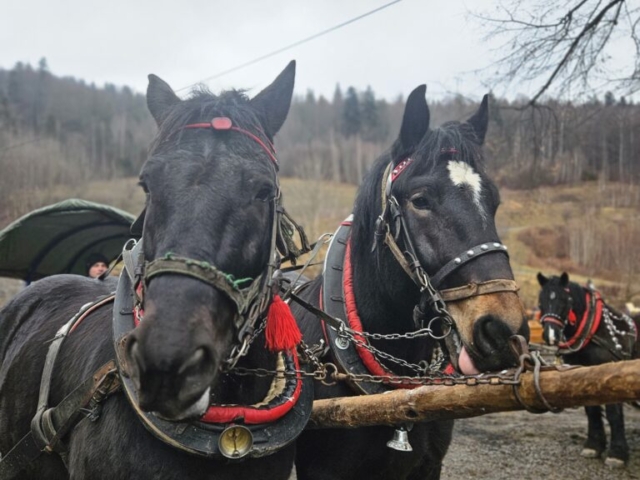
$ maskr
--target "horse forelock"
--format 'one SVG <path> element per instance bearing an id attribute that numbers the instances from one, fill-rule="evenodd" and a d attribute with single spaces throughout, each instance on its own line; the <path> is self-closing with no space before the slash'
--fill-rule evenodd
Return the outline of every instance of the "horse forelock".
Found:
<path id="1" fill-rule="evenodd" d="M 251 105 L 250 100 L 243 90 L 229 90 L 216 95 L 204 87 L 199 87 L 193 90 L 188 98 L 176 104 L 168 114 L 160 127 L 157 135 L 150 147 L 151 152 L 173 146 L 172 140 L 179 143 L 184 126 L 195 123 L 208 122 L 217 117 L 229 117 L 235 126 L 250 130 L 259 137 L 264 137 L 260 120 Z"/>

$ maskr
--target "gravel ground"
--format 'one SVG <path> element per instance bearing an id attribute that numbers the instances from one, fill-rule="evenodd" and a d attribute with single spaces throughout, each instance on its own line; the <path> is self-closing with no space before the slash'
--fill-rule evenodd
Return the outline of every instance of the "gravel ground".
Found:
<path id="1" fill-rule="evenodd" d="M 614 470 L 605 466 L 602 459 L 584 459 L 580 455 L 587 432 L 587 419 L 583 409 L 569 409 L 559 414 L 548 413 L 539 415 L 522 412 L 509 412 L 456 421 L 453 440 L 444 462 L 441 480 L 465 480 L 469 479 L 496 480 L 516 479 L 529 480 L 609 480 L 640 479 L 640 411 L 625 405 L 625 419 L 627 439 L 630 449 L 630 459 L 625 469 Z"/>

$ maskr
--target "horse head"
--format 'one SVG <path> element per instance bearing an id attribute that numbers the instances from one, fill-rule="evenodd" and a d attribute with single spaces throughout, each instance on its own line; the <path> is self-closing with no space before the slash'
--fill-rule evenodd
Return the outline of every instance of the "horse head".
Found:
<path id="1" fill-rule="evenodd" d="M 559 276 L 553 276 L 549 278 L 538 272 L 537 278 L 541 288 L 539 299 L 540 320 L 543 326 L 543 339 L 548 346 L 557 346 L 561 341 L 571 313 L 574 306 L 574 301 L 568 274 L 564 272 Z"/>
<path id="2" fill-rule="evenodd" d="M 375 267 L 365 267 L 365 255 L 354 259 L 354 268 L 378 268 L 370 274 L 381 282 L 386 292 L 384 296 L 408 308 L 418 305 L 421 315 L 439 302 L 436 290 L 440 291 L 455 325 L 453 329 L 441 324 L 443 335 L 452 330 L 444 341 L 453 365 L 466 374 L 502 369 L 514 365 L 516 361 L 508 340 L 514 334 L 529 335 L 523 307 L 518 295 L 505 246 L 500 242 L 495 225 L 495 215 L 500 202 L 498 190 L 485 172 L 482 146 L 488 126 L 488 96 L 484 97 L 478 111 L 465 122 L 448 122 L 437 128 L 429 129 L 429 110 L 424 97 L 426 86 L 420 86 L 408 97 L 399 136 L 388 154 L 382 157 L 363 186 L 353 215 L 364 219 L 361 226 L 354 225 L 354 238 L 372 243 L 378 253 Z M 375 195 L 375 204 L 364 199 Z M 415 329 L 414 325 L 402 325 L 403 329 Z M 443 308 L 435 312 L 442 319 Z M 401 316 L 410 320 L 413 316 L 409 313 Z M 398 248 L 385 248 L 395 243 Z"/>
<path id="3" fill-rule="evenodd" d="M 250 100 L 242 91 L 231 90 L 216 95 L 204 90 L 195 91 L 186 101 L 178 98 L 169 85 L 154 75 L 150 75 L 147 96 L 148 107 L 160 130 L 140 174 L 140 183 L 146 194 L 142 240 L 144 267 L 141 284 L 145 316 L 130 337 L 125 351 L 142 410 L 156 412 L 165 419 L 176 420 L 202 415 L 208 405 L 213 386 L 230 355 L 242 348 L 242 334 L 248 320 L 262 314 L 268 305 L 263 296 L 274 259 L 276 210 L 280 196 L 276 161 L 271 142 L 285 120 L 290 106 L 295 74 L 295 63 L 291 62 L 272 84 Z"/>

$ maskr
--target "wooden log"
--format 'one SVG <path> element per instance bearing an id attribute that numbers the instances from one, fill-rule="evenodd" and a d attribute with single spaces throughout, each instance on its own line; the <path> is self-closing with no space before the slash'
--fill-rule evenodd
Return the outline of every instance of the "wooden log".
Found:
<path id="1" fill-rule="evenodd" d="M 409 390 L 396 390 L 383 394 L 315 400 L 308 428 L 353 428 L 376 425 L 396 425 L 407 422 L 419 422 L 472 417 L 491 413 L 526 409 L 515 396 L 512 385 L 492 385 L 481 384 L 474 386 L 461 385 L 451 386 L 424 386 Z M 540 387 L 550 406 L 562 408 L 624 402 L 640 399 L 640 359 L 588 367 L 580 367 L 563 371 L 545 371 L 540 374 Z M 520 397 L 527 406 L 542 410 L 546 407 L 536 394 L 533 372 L 522 373 L 519 389 Z"/>

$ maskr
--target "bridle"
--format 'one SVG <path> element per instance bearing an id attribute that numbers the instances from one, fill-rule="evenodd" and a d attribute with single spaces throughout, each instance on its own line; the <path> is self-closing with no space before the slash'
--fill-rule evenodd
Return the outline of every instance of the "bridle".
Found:
<path id="1" fill-rule="evenodd" d="M 382 186 L 382 212 L 376 221 L 375 236 L 373 250 L 381 243 L 387 245 L 401 267 L 419 288 L 421 293 L 420 301 L 414 310 L 414 322 L 417 328 L 421 328 L 426 322 L 426 312 L 430 308 L 449 326 L 453 326 L 454 322 L 448 312 L 445 302 L 458 301 L 485 294 L 501 292 L 517 292 L 518 288 L 514 280 L 499 279 L 443 290 L 438 290 L 445 278 L 464 265 L 486 254 L 497 253 L 508 255 L 506 246 L 498 242 L 488 242 L 474 246 L 449 261 L 430 277 L 420 262 L 417 255 L 398 200 L 393 194 L 393 184 L 414 160 L 410 156 L 396 164 L 392 161 L 387 167 L 383 175 Z M 450 155 L 459 153 L 455 148 L 443 148 L 440 155 Z M 399 239 L 405 248 L 403 250 L 398 244 Z"/>
<path id="2" fill-rule="evenodd" d="M 540 317 L 539 321 L 543 326 L 546 324 L 551 324 L 559 327 L 561 331 L 565 328 L 569 319 L 568 315 L 572 313 L 572 307 L 573 299 L 568 288 L 564 289 L 567 294 L 568 313 L 564 317 L 557 313 L 553 312 L 549 312 L 544 314 Z"/>
<path id="3" fill-rule="evenodd" d="M 138 259 L 134 285 L 136 302 L 135 309 L 139 320 L 143 317 L 145 292 L 150 282 L 155 277 L 168 274 L 181 275 L 191 277 L 209 285 L 225 295 L 237 308 L 234 323 L 236 334 L 235 343 L 225 364 L 225 368 L 232 369 L 240 358 L 246 354 L 251 343 L 264 326 L 256 327 L 259 319 L 265 319 L 269 305 L 280 287 L 281 276 L 279 270 L 281 263 L 288 260 L 295 264 L 296 258 L 310 250 L 308 240 L 303 230 L 288 214 L 282 205 L 282 198 L 277 173 L 279 167 L 274 148 L 264 133 L 260 132 L 265 138 L 266 142 L 250 131 L 234 125 L 229 117 L 215 117 L 210 122 L 189 124 L 182 129 L 211 129 L 215 131 L 235 131 L 250 138 L 260 146 L 270 158 L 277 190 L 273 200 L 274 213 L 271 228 L 269 261 L 262 273 L 255 278 L 236 279 L 231 275 L 220 270 L 208 262 L 175 255 L 169 251 L 162 257 L 147 262 L 143 257 Z M 296 246 L 292 236 L 297 232 L 300 238 L 301 248 Z M 141 248 L 138 255 L 143 256 Z"/>

